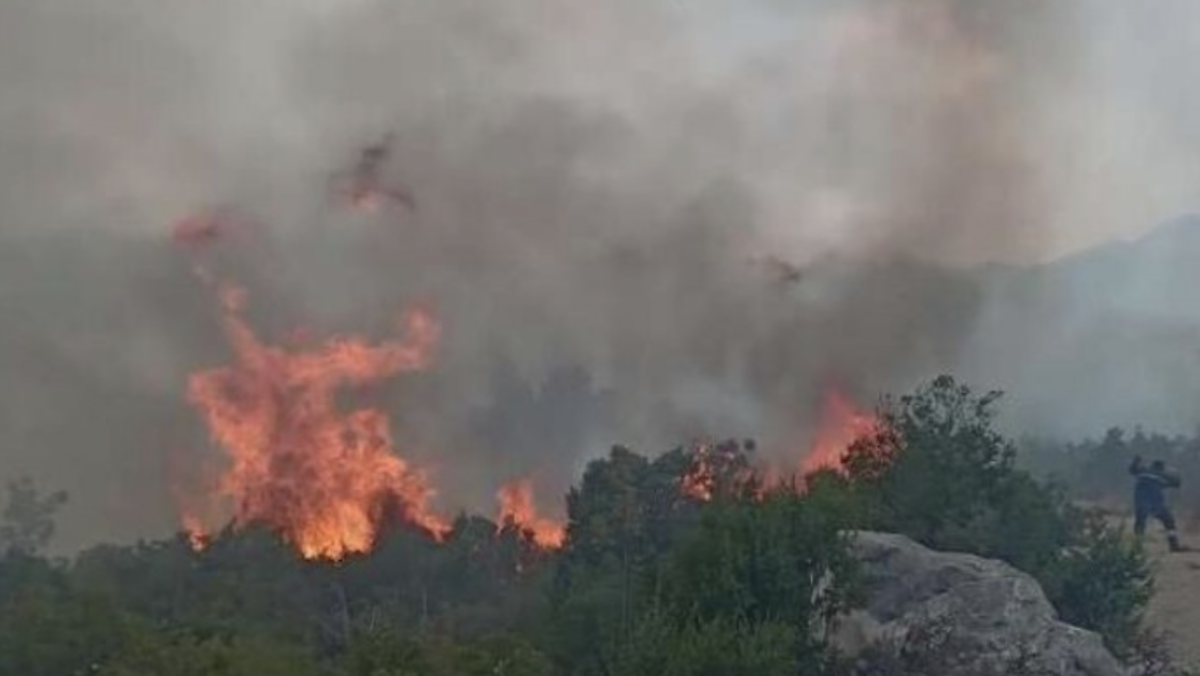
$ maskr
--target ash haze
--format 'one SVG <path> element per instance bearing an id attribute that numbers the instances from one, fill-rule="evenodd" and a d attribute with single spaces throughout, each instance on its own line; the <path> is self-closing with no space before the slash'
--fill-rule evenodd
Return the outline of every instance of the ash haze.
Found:
<path id="1" fill-rule="evenodd" d="M 1169 218 L 1196 210 L 1200 147 L 1193 116 L 1200 99 L 1200 5 L 1184 0 L 1138 4 L 1086 2 L 994 3 L 923 0 L 604 2 L 417 0 L 162 1 L 0 0 L 0 443 L 0 480 L 26 473 L 73 496 L 61 526 L 61 547 L 165 533 L 175 524 L 172 484 L 216 458 L 183 396 L 187 372 L 227 360 L 212 300 L 166 237 L 172 221 L 197 209 L 229 205 L 258 224 L 246 239 L 221 243 L 210 265 L 249 286 L 256 323 L 277 337 L 290 327 L 382 335 L 410 301 L 430 303 L 446 328 L 437 367 L 383 392 L 402 449 L 435 472 L 445 507 L 488 510 L 500 481 L 532 473 L 549 509 L 587 459 L 618 441 L 653 450 L 699 435 L 755 435 L 777 456 L 801 453 L 825 388 L 838 386 L 868 405 L 875 394 L 949 368 L 1037 403 L 1016 410 L 1013 422 L 1047 433 L 1078 434 L 1134 419 L 1189 429 L 1197 414 L 1180 404 L 1179 370 L 1200 364 L 1163 360 L 1135 368 L 1137 397 L 1109 395 L 1095 411 L 1077 394 L 1104 387 L 1106 359 L 1143 348 L 1137 312 L 1106 316 L 1121 329 L 1089 353 L 1089 323 L 1054 324 L 1077 289 L 999 291 L 980 263 L 1038 264 L 1117 239 L 1136 238 Z M 391 130 L 397 139 L 389 176 L 415 193 L 418 213 L 348 214 L 328 200 L 327 180 L 356 150 Z M 785 289 L 748 261 L 767 253 L 811 267 L 799 285 Z M 1047 381 L 1044 362 L 1031 367 L 1024 348 L 1057 338 L 1037 359 L 1084 354 Z M 1168 314 L 1151 334 L 1185 345 L 1197 323 Z M 1040 310 L 1036 329 L 1017 310 L 1032 303 Z"/>

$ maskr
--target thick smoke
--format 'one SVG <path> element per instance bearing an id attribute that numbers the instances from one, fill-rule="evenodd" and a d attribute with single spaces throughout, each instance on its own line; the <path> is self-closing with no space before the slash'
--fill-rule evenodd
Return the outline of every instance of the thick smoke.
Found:
<path id="1" fill-rule="evenodd" d="M 975 278 L 933 264 L 1040 260 L 1183 209 L 1181 181 L 1150 191 L 1092 193 L 1077 176 L 1100 171 L 1109 188 L 1143 108 L 1093 121 L 1087 104 L 1111 101 L 1116 86 L 1093 76 L 1098 63 L 1120 65 L 1117 78 L 1147 88 L 1142 69 L 1099 40 L 1139 46 L 1137 35 L 1114 35 L 1116 22 L 1149 29 L 1144 16 L 1106 9 L 1092 15 L 1045 7 L 924 0 L 817 2 L 501 2 L 389 0 L 91 4 L 17 1 L 0 5 L 0 349 L 5 378 L 0 394 L 1 478 L 28 471 L 74 495 L 62 531 L 68 544 L 162 532 L 173 523 L 169 478 L 205 461 L 205 438 L 182 396 L 186 372 L 225 360 L 212 300 L 190 274 L 188 260 L 166 242 L 170 222 L 192 210 L 227 205 L 257 224 L 245 241 L 221 243 L 210 265 L 249 285 L 257 323 L 278 336 L 296 325 L 327 331 L 386 332 L 408 302 L 428 302 L 446 324 L 438 367 L 384 392 L 402 446 L 436 472 L 449 508 L 487 509 L 501 480 L 532 473 L 553 499 L 588 459 L 618 440 L 653 450 L 700 435 L 755 435 L 778 457 L 803 450 L 824 389 L 838 387 L 863 401 L 962 361 L 991 297 Z M 396 136 L 389 176 L 415 194 L 419 210 L 355 215 L 328 200 L 328 175 L 385 132 Z M 780 284 L 755 260 L 770 253 L 806 266 L 799 285 Z M 1160 145 L 1186 123 L 1182 117 L 1156 127 Z M 1161 13 L 1192 14 L 1191 5 L 1163 3 Z"/>

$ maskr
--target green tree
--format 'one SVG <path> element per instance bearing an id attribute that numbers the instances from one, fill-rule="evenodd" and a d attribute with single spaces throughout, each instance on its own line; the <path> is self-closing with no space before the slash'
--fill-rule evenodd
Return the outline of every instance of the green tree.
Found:
<path id="1" fill-rule="evenodd" d="M 53 538 L 56 526 L 54 516 L 67 500 L 66 492 L 59 491 L 43 497 L 29 477 L 23 477 L 8 484 L 8 499 L 2 515 L 0 526 L 0 553 L 17 552 L 32 556 L 41 553 Z"/>
<path id="2" fill-rule="evenodd" d="M 879 414 L 882 423 L 876 432 L 853 443 L 845 459 L 847 489 L 865 527 L 902 533 L 934 548 L 966 552 L 1002 559 L 1035 576 L 1063 616 L 1102 634 L 1116 650 L 1132 642 L 1152 577 L 1140 552 L 1117 529 L 1095 518 L 1087 518 L 1058 488 L 1040 483 L 1015 466 L 1015 446 L 994 428 L 999 391 L 978 396 L 949 376 L 941 376 L 907 396 L 885 400 Z"/>
<path id="3" fill-rule="evenodd" d="M 800 655 L 793 649 L 800 639 L 796 628 L 784 622 L 751 623 L 728 619 L 720 619 L 687 623 L 680 625 L 658 613 L 650 613 L 640 621 L 630 642 L 622 646 L 610 661 L 612 676 L 643 676 L 651 674 L 666 676 L 791 676 L 820 673 L 803 670 Z"/>
<path id="4" fill-rule="evenodd" d="M 0 676 L 70 676 L 94 673 L 96 669 L 106 664 L 128 644 L 132 631 L 128 616 L 121 611 L 113 599 L 98 595 L 74 593 L 63 584 L 27 586 L 7 602 L 0 611 Z"/>
<path id="5" fill-rule="evenodd" d="M 174 676 L 318 676 L 321 672 L 313 659 L 299 647 L 260 638 L 244 636 L 230 638 L 213 636 L 201 637 L 188 633 L 172 636 L 144 631 L 130 639 L 124 649 L 108 663 L 93 671 L 100 676 L 160 676 L 167 674 Z"/>
<path id="6" fill-rule="evenodd" d="M 715 504 L 706 510 L 699 526 L 668 554 L 658 586 L 657 605 L 681 622 L 694 618 L 704 621 L 724 619 L 745 621 L 754 624 L 780 620 L 795 628 L 805 642 L 796 649 L 813 653 L 817 645 L 809 642 L 823 623 L 849 606 L 855 564 L 841 533 L 846 523 L 836 514 L 816 509 L 802 497 L 788 490 L 773 491 L 760 502 Z"/>
<path id="7" fill-rule="evenodd" d="M 1077 510 L 1068 515 L 1072 521 L 1073 545 L 1065 549 L 1058 560 L 1042 569 L 1039 576 L 1042 585 L 1066 622 L 1098 631 L 1107 639 L 1110 647 L 1121 656 L 1138 659 L 1137 650 L 1143 636 L 1142 622 L 1145 609 L 1153 593 L 1153 581 L 1145 554 L 1139 547 L 1131 546 L 1122 531 L 1106 524 L 1101 514 Z"/>
<path id="8" fill-rule="evenodd" d="M 730 443 L 707 449 L 675 450 L 651 461 L 622 448 L 589 466 L 580 487 L 568 499 L 569 539 L 561 560 L 553 607 L 555 653 L 564 672 L 585 674 L 662 673 L 794 673 L 798 665 L 813 674 L 823 663 L 824 650 L 818 638 L 821 622 L 849 602 L 853 565 L 839 533 L 848 522 L 826 506 L 811 502 L 789 488 L 764 494 L 749 468 L 749 446 Z M 711 492 L 697 500 L 682 489 L 684 476 L 694 476 L 698 466 L 709 472 Z M 787 634 L 788 642 L 765 652 L 762 643 Z M 723 632 L 722 642 L 714 642 L 713 635 Z"/>
<path id="9" fill-rule="evenodd" d="M 338 676 L 548 676 L 552 673 L 550 660 L 521 638 L 496 636 L 481 640 L 457 641 L 441 636 L 407 634 L 385 624 L 357 633 L 348 651 L 339 662 Z"/>

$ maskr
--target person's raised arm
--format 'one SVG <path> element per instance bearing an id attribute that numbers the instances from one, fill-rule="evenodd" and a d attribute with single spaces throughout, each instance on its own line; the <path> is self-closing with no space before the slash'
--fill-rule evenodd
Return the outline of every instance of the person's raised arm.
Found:
<path id="1" fill-rule="evenodd" d="M 1129 468 L 1129 473 L 1135 475 L 1140 474 L 1143 470 L 1143 463 L 1141 455 L 1135 456 Z"/>

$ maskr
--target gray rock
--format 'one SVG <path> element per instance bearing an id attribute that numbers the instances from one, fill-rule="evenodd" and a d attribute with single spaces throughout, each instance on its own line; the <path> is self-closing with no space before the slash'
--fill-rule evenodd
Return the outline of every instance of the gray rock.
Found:
<path id="1" fill-rule="evenodd" d="M 1035 579 L 1006 564 L 972 555 L 932 551 L 900 535 L 863 532 L 852 534 L 851 543 L 863 565 L 867 599 L 865 607 L 839 619 L 829 631 L 833 645 L 847 655 L 858 658 L 860 673 L 897 674 L 929 674 L 933 676 L 1124 676 L 1125 671 L 1096 634 L 1061 622 Z"/>

